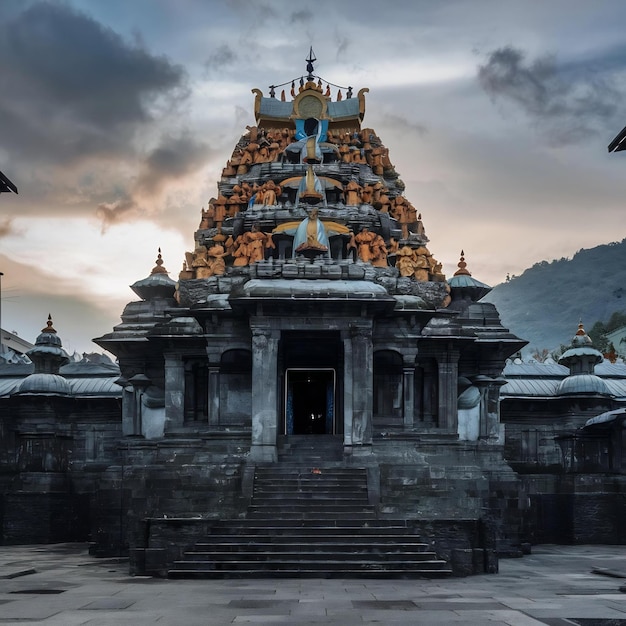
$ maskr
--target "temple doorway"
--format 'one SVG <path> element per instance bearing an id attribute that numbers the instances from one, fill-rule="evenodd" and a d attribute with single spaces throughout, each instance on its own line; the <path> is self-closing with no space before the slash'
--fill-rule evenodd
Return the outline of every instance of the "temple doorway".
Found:
<path id="1" fill-rule="evenodd" d="M 291 368 L 286 371 L 285 400 L 285 435 L 314 435 L 335 434 L 336 430 L 335 421 L 335 401 L 336 377 L 334 369 L 311 369 Z"/>

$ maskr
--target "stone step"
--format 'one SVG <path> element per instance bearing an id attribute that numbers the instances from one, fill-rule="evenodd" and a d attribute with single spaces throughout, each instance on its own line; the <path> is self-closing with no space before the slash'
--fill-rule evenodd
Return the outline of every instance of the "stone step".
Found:
<path id="1" fill-rule="evenodd" d="M 236 558 L 224 561 L 216 559 L 202 560 L 195 560 L 187 559 L 174 561 L 172 569 L 203 570 L 218 570 L 224 567 L 235 569 L 242 567 L 248 569 L 253 564 L 257 567 L 278 570 L 298 571 L 302 569 L 323 571 L 342 570 L 348 568 L 353 569 L 384 570 L 388 568 L 399 570 L 407 570 L 417 567 L 423 570 L 437 571 L 447 567 L 445 561 L 435 558 L 431 554 L 427 559 L 395 558 L 389 558 L 379 561 L 375 561 L 369 556 L 347 560 L 329 555 L 321 555 L 323 558 L 293 558 L 293 554 L 282 555 L 273 553 L 269 555 L 254 555 L 267 558 L 254 559 Z M 242 555 L 227 555 L 236 557 Z"/>
<path id="2" fill-rule="evenodd" d="M 381 579 L 414 578 L 421 579 L 444 578 L 452 575 L 452 570 L 447 567 L 437 570 L 426 568 L 415 567 L 411 569 L 394 569 L 390 566 L 384 570 L 372 568 L 358 568 L 346 567 L 332 570 L 306 569 L 304 565 L 297 570 L 282 570 L 250 567 L 235 569 L 222 568 L 218 570 L 193 570 L 182 567 L 168 570 L 168 577 L 174 579 L 213 579 L 236 578 L 246 579 L 253 578 L 257 579 L 264 578 L 330 578 L 353 579 L 364 578 Z"/>
<path id="3" fill-rule="evenodd" d="M 355 553 L 349 549 L 339 550 L 331 546 L 326 550 L 312 550 L 300 551 L 277 549 L 273 546 L 268 550 L 245 550 L 205 551 L 193 550 L 185 553 L 185 562 L 197 562 L 264 561 L 282 560 L 286 562 L 290 560 L 308 561 L 331 560 L 345 562 L 369 560 L 373 562 L 385 561 L 387 563 L 401 557 L 402 561 L 408 563 L 437 561 L 435 553 L 407 550 L 385 551 L 363 550 Z"/>
<path id="4" fill-rule="evenodd" d="M 388 535 L 407 534 L 417 535 L 418 531 L 404 525 L 393 524 L 394 520 L 367 520 L 350 518 L 344 519 L 301 520 L 296 522 L 292 520 L 273 520 L 271 524 L 248 518 L 244 520 L 233 520 L 229 522 L 220 522 L 211 527 L 211 535 L 227 533 L 231 534 L 252 533 L 256 534 L 266 532 L 271 534 L 284 533 L 289 531 L 313 534 L 317 531 L 325 533 L 331 530 L 336 534 L 351 535 L 359 535 L 384 534 Z"/>
<path id="5" fill-rule="evenodd" d="M 196 543 L 195 548 L 185 553 L 184 559 L 175 562 L 168 572 L 171 578 L 205 578 L 282 576 L 311 577 L 431 577 L 451 574 L 445 561 L 438 558 L 422 540 L 410 520 L 377 519 L 376 507 L 368 503 L 367 471 L 363 468 L 332 467 L 314 458 L 303 464 L 302 457 L 312 453 L 311 437 L 299 441 L 290 439 L 296 463 L 278 463 L 271 466 L 256 466 L 252 497 L 245 518 L 217 522 L 210 528 L 210 535 Z M 340 439 L 325 439 L 333 450 L 314 451 L 321 458 L 333 455 L 342 448 Z M 284 448 L 279 452 L 284 459 Z"/>
<path id="6" fill-rule="evenodd" d="M 308 551 L 326 551 L 331 550 L 359 552 L 368 552 L 394 553 L 406 550 L 410 553 L 429 553 L 429 545 L 423 542 L 413 541 L 411 537 L 401 537 L 399 542 L 397 537 L 392 541 L 387 538 L 374 538 L 370 541 L 365 542 L 361 540 L 348 541 L 342 536 L 334 536 L 319 535 L 313 537 L 309 536 L 303 537 L 303 541 L 294 541 L 294 537 L 270 537 L 266 540 L 260 541 L 258 536 L 247 541 L 240 536 L 233 537 L 231 541 L 224 541 L 222 537 L 219 541 L 211 542 L 206 539 L 196 543 L 194 550 L 186 554 L 212 554 L 214 549 L 217 552 L 235 552 L 240 550 L 251 551 L 263 551 L 274 549 L 283 552 L 301 552 L 305 545 Z"/>
<path id="7" fill-rule="evenodd" d="M 325 510 L 321 511 L 307 510 L 289 512 L 281 511 L 280 514 L 281 519 L 288 520 L 327 520 L 330 512 L 335 519 L 352 519 L 357 512 L 361 517 L 373 520 L 377 519 L 375 510 L 367 511 L 356 511 L 352 510 L 346 511 L 333 511 Z M 276 510 L 268 510 L 264 509 L 251 511 L 249 514 L 249 519 L 262 520 L 260 519 L 275 520 L 278 513 Z"/>
<path id="8" fill-rule="evenodd" d="M 346 471 L 335 468 L 320 468 L 311 467 L 307 468 L 295 468 L 292 470 L 285 468 L 284 470 L 256 468 L 254 476 L 258 479 L 269 479 L 273 478 L 278 480 L 297 479 L 302 479 L 306 478 L 318 480 L 318 481 L 331 479 L 344 481 L 359 480 L 366 480 L 365 470 L 350 470 Z M 319 469 L 319 473 L 311 470 Z"/>
<path id="9" fill-rule="evenodd" d="M 268 488 L 265 485 L 254 490 L 254 498 L 283 498 L 285 494 L 308 497 L 323 496 L 327 498 L 337 498 L 355 500 L 361 498 L 367 499 L 367 487 L 356 487 L 347 490 L 342 484 L 336 487 L 327 485 L 319 486 L 309 486 L 297 487 L 294 489 L 283 489 L 280 493 L 275 489 Z"/>
<path id="10" fill-rule="evenodd" d="M 304 507 L 321 510 L 337 507 L 342 510 L 348 510 L 350 507 L 356 511 L 361 510 L 363 507 L 372 508 L 368 503 L 367 497 L 363 498 L 354 498 L 346 500 L 332 496 L 327 496 L 315 494 L 298 496 L 289 495 L 282 498 L 266 498 L 254 497 L 250 507 L 273 507 L 278 511 L 282 509 L 288 510 L 292 507 Z"/>

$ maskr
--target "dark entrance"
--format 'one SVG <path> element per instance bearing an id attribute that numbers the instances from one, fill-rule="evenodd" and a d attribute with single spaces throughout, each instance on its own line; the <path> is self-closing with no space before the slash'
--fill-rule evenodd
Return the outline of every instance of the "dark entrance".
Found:
<path id="1" fill-rule="evenodd" d="M 286 428 L 287 434 L 334 434 L 335 394 L 335 371 L 331 369 L 291 369 L 286 371 L 286 396 L 285 400 L 286 416 Z"/>

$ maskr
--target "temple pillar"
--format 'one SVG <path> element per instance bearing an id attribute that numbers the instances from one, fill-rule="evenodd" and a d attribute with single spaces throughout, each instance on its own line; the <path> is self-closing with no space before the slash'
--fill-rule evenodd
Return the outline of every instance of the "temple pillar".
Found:
<path id="1" fill-rule="evenodd" d="M 209 366 L 208 371 L 208 421 L 210 429 L 219 427 L 220 415 L 220 368 L 217 366 Z"/>
<path id="2" fill-rule="evenodd" d="M 352 339 L 347 332 L 342 332 L 342 338 L 344 350 L 343 402 L 343 406 L 344 426 L 343 430 L 344 434 L 344 446 L 352 446 L 352 426 L 353 412 L 352 408 L 353 398 L 353 371 L 352 343 Z"/>
<path id="3" fill-rule="evenodd" d="M 277 450 L 276 446 L 278 427 L 277 384 L 277 363 L 279 331 L 274 331 L 265 327 L 256 327 L 252 326 L 252 432 L 250 458 L 255 461 L 268 462 L 275 462 L 277 458 Z"/>
<path id="4" fill-rule="evenodd" d="M 506 382 L 501 378 L 493 378 L 479 375 L 474 378 L 473 383 L 481 392 L 480 411 L 479 438 L 498 442 L 501 438 L 501 427 L 499 409 L 500 388 Z"/>
<path id="5" fill-rule="evenodd" d="M 414 351 L 405 351 L 403 356 L 403 425 L 405 430 L 411 430 L 414 428 L 415 414 L 415 362 L 416 350 Z"/>
<path id="6" fill-rule="evenodd" d="M 371 445 L 373 433 L 373 360 L 372 327 L 370 319 L 366 326 L 353 326 L 350 333 L 351 337 L 352 359 L 352 383 L 353 387 L 352 400 L 352 422 L 351 426 L 353 446 Z"/>
<path id="7" fill-rule="evenodd" d="M 165 387 L 164 391 L 165 399 L 165 431 L 183 427 L 184 423 L 185 374 L 183 361 L 180 354 L 165 354 Z"/>
<path id="8" fill-rule="evenodd" d="M 439 428 L 445 429 L 454 432 L 458 432 L 458 409 L 457 405 L 458 391 L 458 369 L 459 351 L 449 347 L 445 352 L 437 355 L 438 383 L 438 408 Z"/>
<path id="9" fill-rule="evenodd" d="M 403 367 L 403 424 L 405 430 L 412 430 L 414 427 L 414 398 L 415 376 L 415 367 Z"/>

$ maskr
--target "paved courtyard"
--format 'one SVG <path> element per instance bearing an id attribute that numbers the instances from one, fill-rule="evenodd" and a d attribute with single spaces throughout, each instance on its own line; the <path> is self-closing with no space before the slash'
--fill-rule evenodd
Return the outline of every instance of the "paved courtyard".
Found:
<path id="1" fill-rule="evenodd" d="M 180 626 L 242 624 L 285 625 L 325 624 L 343 626 L 362 624 L 440 624 L 532 626 L 537 625 L 626 626 L 626 594 L 619 591 L 626 578 L 626 546 L 542 546 L 533 548 L 533 554 L 520 559 L 501 560 L 499 574 L 439 580 L 277 579 L 199 581 L 165 580 L 128 576 L 126 562 L 90 558 L 83 544 L 58 544 L 45 546 L 0 546 L 0 624 L 91 625 L 130 625 L 159 624 Z M 604 574 L 593 573 L 594 568 Z"/>

